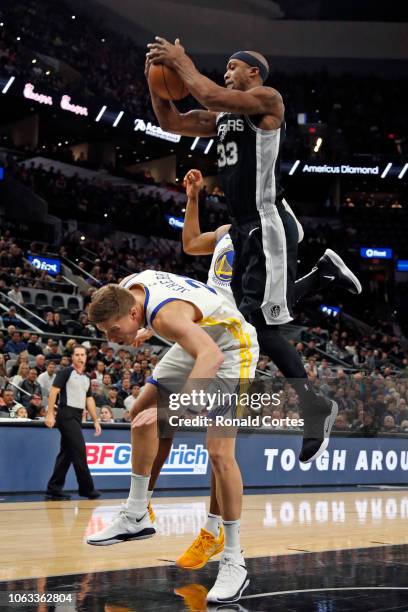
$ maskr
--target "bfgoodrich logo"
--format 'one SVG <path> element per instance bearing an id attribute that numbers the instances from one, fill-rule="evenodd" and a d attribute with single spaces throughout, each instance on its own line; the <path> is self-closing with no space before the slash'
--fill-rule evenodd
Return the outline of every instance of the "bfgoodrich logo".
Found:
<path id="1" fill-rule="evenodd" d="M 129 475 L 132 473 L 131 464 L 131 445 L 126 443 L 86 443 L 87 462 L 92 475 Z M 208 466 L 208 451 L 200 444 L 190 447 L 185 444 L 181 444 L 176 448 L 172 447 L 170 454 L 161 471 L 162 474 L 177 475 L 189 475 L 206 474 Z"/>

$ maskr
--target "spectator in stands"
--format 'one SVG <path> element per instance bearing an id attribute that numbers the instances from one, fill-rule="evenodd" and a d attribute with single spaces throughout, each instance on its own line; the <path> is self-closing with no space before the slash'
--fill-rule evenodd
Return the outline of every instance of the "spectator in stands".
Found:
<path id="1" fill-rule="evenodd" d="M 336 418 L 335 423 L 333 427 L 333 430 L 338 431 L 349 431 L 350 427 L 345 412 L 340 412 Z"/>
<path id="2" fill-rule="evenodd" d="M 11 306 L 8 310 L 6 314 L 2 314 L 1 317 L 3 322 L 3 326 L 7 328 L 9 327 L 7 326 L 13 325 L 17 327 L 21 327 L 21 322 L 17 315 L 15 307 Z"/>
<path id="3" fill-rule="evenodd" d="M 105 372 L 105 363 L 102 361 L 98 361 L 96 365 L 96 368 L 92 371 L 91 376 L 91 380 L 96 380 L 101 383 L 102 383 L 103 379 L 103 376 Z"/>
<path id="4" fill-rule="evenodd" d="M 110 389 L 112 385 L 112 379 L 110 374 L 106 372 L 103 376 L 102 383 L 101 392 L 106 398 Z"/>
<path id="5" fill-rule="evenodd" d="M 330 368 L 329 363 L 327 359 L 322 359 L 321 364 L 319 365 L 317 369 L 318 371 L 318 375 L 319 379 L 324 380 L 330 379 L 333 377 L 333 373 L 331 369 Z"/>
<path id="6" fill-rule="evenodd" d="M 131 416 L 131 415 L 129 410 L 124 410 L 123 414 L 122 419 L 119 420 L 119 422 L 128 423 L 130 423 L 132 419 Z M 406 421 L 407 425 L 407 432 L 408 430 L 408 420 Z"/>
<path id="7" fill-rule="evenodd" d="M 61 315 L 57 312 L 55 313 L 54 314 L 54 333 L 63 334 L 65 333 L 65 327 L 61 320 Z"/>
<path id="8" fill-rule="evenodd" d="M 51 344 L 50 349 L 47 356 L 47 360 L 54 360 L 52 361 L 60 362 L 60 361 L 62 357 L 61 353 L 59 351 L 59 345 L 57 341 L 53 341 Z"/>
<path id="9" fill-rule="evenodd" d="M 39 340 L 39 335 L 35 333 L 31 333 L 27 342 L 27 349 L 30 355 L 35 356 L 42 354 L 42 349 L 40 345 L 38 344 Z"/>
<path id="10" fill-rule="evenodd" d="M 8 361 L 6 366 L 8 374 L 10 377 L 16 375 L 18 372 L 19 368 L 22 363 L 29 363 L 29 359 L 27 351 L 22 351 L 17 357 L 16 362 L 10 367 L 9 363 Z"/>
<path id="11" fill-rule="evenodd" d="M 131 391 L 130 375 L 129 374 L 125 374 L 122 379 L 121 382 L 116 385 L 116 387 L 118 391 L 118 397 L 121 401 L 123 403 L 124 401 L 129 395 Z"/>
<path id="12" fill-rule="evenodd" d="M 71 338 L 66 343 L 63 352 L 63 356 L 67 356 L 71 357 L 74 349 L 77 344 L 77 342 L 76 340 Z"/>
<path id="13" fill-rule="evenodd" d="M 27 409 L 23 406 L 20 406 L 15 412 L 15 419 L 25 419 L 29 418 L 28 415 Z"/>
<path id="14" fill-rule="evenodd" d="M 139 362 L 135 362 L 133 369 L 133 372 L 131 378 L 131 385 L 143 385 L 144 383 L 144 376 L 142 370 L 141 364 Z"/>
<path id="15" fill-rule="evenodd" d="M 62 356 L 60 361 L 58 365 L 57 363 L 56 373 L 62 369 L 67 367 L 70 365 L 71 361 L 70 357 L 66 356 Z"/>
<path id="16" fill-rule="evenodd" d="M 108 368 L 111 367 L 115 359 L 114 351 L 112 347 L 107 347 L 105 352 L 104 353 L 103 360 L 105 364 Z"/>
<path id="17" fill-rule="evenodd" d="M 97 380 L 92 378 L 91 383 L 91 391 L 95 401 L 95 403 L 97 407 L 101 407 L 106 404 L 106 397 L 104 393 L 103 392 L 103 387 L 101 383 Z"/>
<path id="18" fill-rule="evenodd" d="M 18 370 L 17 374 L 10 378 L 10 383 L 14 385 L 21 386 L 22 382 L 27 378 L 30 368 L 29 364 L 24 362 L 20 366 Z"/>
<path id="19" fill-rule="evenodd" d="M 118 390 L 113 386 L 111 386 L 108 392 L 105 404 L 105 406 L 108 406 L 112 408 L 124 408 L 124 404 L 122 399 L 121 398 L 118 393 Z"/>
<path id="20" fill-rule="evenodd" d="M 2 412 L 6 412 L 10 413 L 15 411 L 19 407 L 22 405 L 15 400 L 14 390 L 10 389 L 5 389 L 1 392 L 0 403 L 0 409 Z"/>
<path id="21" fill-rule="evenodd" d="M 403 420 L 400 427 L 401 432 L 408 433 L 408 419 L 404 420 Z"/>
<path id="22" fill-rule="evenodd" d="M 51 311 L 47 311 L 44 318 L 45 320 L 45 324 L 43 327 L 45 331 L 45 332 L 52 333 L 59 333 L 56 329 L 54 318 L 54 313 Z"/>
<path id="23" fill-rule="evenodd" d="M 121 380 L 122 376 L 122 364 L 123 366 L 121 359 L 115 359 L 115 360 L 112 366 L 109 371 L 113 384 L 117 383 Z"/>
<path id="24" fill-rule="evenodd" d="M 4 354 L 5 350 L 5 341 L 3 336 L 0 336 L 0 354 Z"/>
<path id="25" fill-rule="evenodd" d="M 20 332 L 16 331 L 12 335 L 11 339 L 6 343 L 5 348 L 6 353 L 19 355 L 23 351 L 25 351 L 27 347 L 26 343 L 21 340 L 21 336 Z"/>
<path id="26" fill-rule="evenodd" d="M 12 299 L 15 302 L 20 305 L 24 305 L 24 299 L 20 288 L 20 284 L 16 281 L 12 286 L 11 290 L 7 293 L 8 297 Z"/>
<path id="27" fill-rule="evenodd" d="M 23 402 L 27 410 L 29 418 L 33 420 L 39 417 L 42 412 L 44 407 L 42 403 L 42 398 L 39 394 L 35 394 L 29 399 L 28 403 Z"/>
<path id="28" fill-rule="evenodd" d="M 394 433 L 398 432 L 398 428 L 396 426 L 394 419 L 394 417 L 390 415 L 386 415 L 384 418 L 383 423 L 383 430 L 388 433 Z"/>
<path id="29" fill-rule="evenodd" d="M 46 370 L 46 366 L 45 359 L 46 361 L 45 355 L 41 354 L 38 354 L 35 358 L 35 366 L 38 375 L 42 374 Z"/>
<path id="30" fill-rule="evenodd" d="M 47 362 L 46 371 L 40 373 L 37 379 L 38 384 L 40 385 L 44 402 L 47 402 L 50 390 L 55 378 L 56 374 L 56 363 L 52 360 Z"/>
<path id="31" fill-rule="evenodd" d="M 115 421 L 113 417 L 113 413 L 110 407 L 106 405 L 104 405 L 101 409 L 100 411 L 99 420 L 100 423 L 114 423 Z"/>
<path id="32" fill-rule="evenodd" d="M 36 368 L 30 368 L 27 378 L 23 381 L 21 385 L 21 389 L 27 393 L 21 393 L 21 403 L 27 407 L 32 396 L 34 395 L 38 395 L 42 398 L 42 391 L 40 386 L 37 380 L 38 376 Z"/>
<path id="33" fill-rule="evenodd" d="M 132 407 L 134 403 L 140 392 L 141 387 L 137 384 L 133 384 L 131 387 L 131 393 L 128 397 L 124 399 L 124 407 L 129 411 Z"/>

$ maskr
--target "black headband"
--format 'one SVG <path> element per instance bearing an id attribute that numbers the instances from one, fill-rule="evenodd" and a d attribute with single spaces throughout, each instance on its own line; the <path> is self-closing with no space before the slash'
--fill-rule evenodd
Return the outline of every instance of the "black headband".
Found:
<path id="1" fill-rule="evenodd" d="M 252 67 L 256 67 L 259 69 L 261 78 L 264 83 L 269 74 L 268 68 L 260 61 L 255 57 L 249 53 L 244 51 L 238 51 L 231 56 L 229 61 L 236 59 L 240 60 Z"/>

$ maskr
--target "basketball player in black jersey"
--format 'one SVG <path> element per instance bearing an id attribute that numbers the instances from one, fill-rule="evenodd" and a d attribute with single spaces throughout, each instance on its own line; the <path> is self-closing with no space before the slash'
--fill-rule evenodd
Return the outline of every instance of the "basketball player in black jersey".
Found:
<path id="1" fill-rule="evenodd" d="M 150 44 L 146 60 L 146 74 L 151 63 L 162 63 L 177 71 L 192 95 L 206 110 L 194 110 L 181 115 L 172 103 L 163 100 L 151 91 L 153 109 L 162 129 L 186 136 L 217 136 L 218 168 L 231 220 L 230 233 L 235 252 L 234 270 L 231 285 L 237 305 L 244 315 L 256 328 L 261 352 L 269 356 L 284 375 L 289 379 L 299 395 L 305 422 L 304 437 L 299 459 L 304 462 L 314 461 L 327 447 L 330 433 L 337 414 L 337 405 L 314 393 L 298 353 L 280 332 L 279 326 L 292 320 L 292 309 L 295 297 L 295 288 L 299 224 L 284 199 L 279 177 L 280 150 L 285 134 L 284 105 L 281 95 L 274 89 L 263 85 L 269 73 L 269 67 L 265 58 L 257 52 L 240 51 L 230 56 L 224 77 L 226 87 L 221 87 L 199 72 L 177 39 L 174 45 L 157 36 L 155 42 Z M 346 284 L 352 284 L 337 260 L 325 259 L 304 279 L 304 293 L 309 293 L 325 284 L 336 280 Z M 302 288 L 298 286 L 296 292 L 298 298 Z M 362 287 L 354 288 L 354 292 L 359 293 Z"/>

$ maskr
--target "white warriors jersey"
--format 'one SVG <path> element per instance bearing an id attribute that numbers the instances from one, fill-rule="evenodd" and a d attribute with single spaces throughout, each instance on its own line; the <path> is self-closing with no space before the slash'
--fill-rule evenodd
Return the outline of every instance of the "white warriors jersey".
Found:
<path id="1" fill-rule="evenodd" d="M 259 352 L 255 328 L 246 322 L 234 303 L 233 305 L 213 288 L 199 281 L 167 272 L 151 270 L 146 270 L 140 273 L 128 276 L 119 285 L 128 289 L 140 284 L 145 290 L 145 301 L 144 306 L 146 326 L 151 327 L 157 314 L 164 305 L 171 301 L 178 300 L 189 302 L 198 308 L 202 315 L 201 319 L 197 322 L 212 338 L 220 348 L 224 352 L 232 357 L 235 364 L 239 364 L 239 378 L 254 378 L 255 370 Z"/>
<path id="2" fill-rule="evenodd" d="M 207 284 L 211 287 L 216 289 L 218 294 L 222 295 L 225 300 L 235 309 L 236 305 L 231 288 L 231 282 L 234 258 L 234 248 L 229 233 L 225 233 L 217 242 L 214 250 L 209 271 Z"/>

